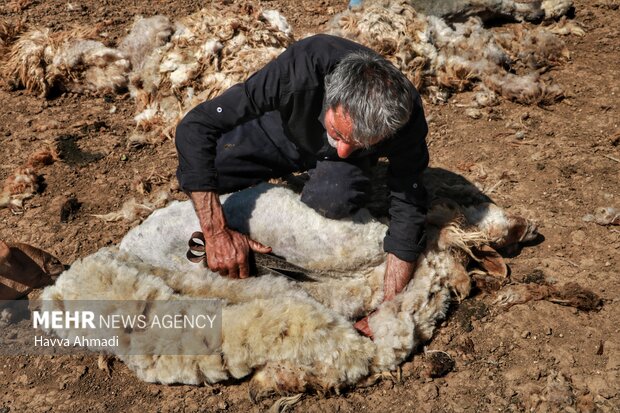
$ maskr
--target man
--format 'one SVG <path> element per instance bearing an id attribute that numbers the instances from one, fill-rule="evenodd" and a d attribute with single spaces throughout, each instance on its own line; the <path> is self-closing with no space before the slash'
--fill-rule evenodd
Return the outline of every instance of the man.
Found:
<path id="1" fill-rule="evenodd" d="M 369 170 L 381 155 L 389 159 L 387 184 L 390 189 L 390 224 L 383 246 L 388 255 L 384 282 L 385 300 L 390 300 L 407 285 L 413 274 L 417 257 L 423 248 L 420 244 L 426 210 L 426 193 L 420 176 L 428 164 L 428 153 L 425 141 L 427 126 L 419 94 L 402 73 L 375 52 L 351 41 L 327 35 L 316 35 L 297 42 L 243 83 L 235 85 L 220 96 L 199 105 L 187 114 L 177 127 L 176 142 L 179 158 L 178 178 L 181 188 L 189 193 L 204 233 L 209 269 L 232 278 L 246 278 L 249 274 L 248 255 L 250 250 L 266 253 L 271 249 L 228 227 L 217 195 L 247 187 L 270 178 L 283 176 L 295 171 L 308 170 L 310 178 L 302 191 L 301 200 L 324 216 L 336 219 L 345 217 L 364 205 L 369 187 Z M 366 334 L 371 334 L 364 320 L 357 328 Z"/>

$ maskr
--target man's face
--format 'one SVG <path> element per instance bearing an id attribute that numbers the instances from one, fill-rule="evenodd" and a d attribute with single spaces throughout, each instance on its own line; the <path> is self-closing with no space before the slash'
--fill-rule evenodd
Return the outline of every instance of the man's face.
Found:
<path id="1" fill-rule="evenodd" d="M 341 158 L 346 158 L 356 150 L 362 147 L 360 144 L 355 142 L 352 138 L 353 125 L 351 119 L 341 106 L 337 106 L 335 109 L 329 108 L 325 113 L 324 124 L 327 132 L 329 144 L 336 148 L 338 156 Z"/>

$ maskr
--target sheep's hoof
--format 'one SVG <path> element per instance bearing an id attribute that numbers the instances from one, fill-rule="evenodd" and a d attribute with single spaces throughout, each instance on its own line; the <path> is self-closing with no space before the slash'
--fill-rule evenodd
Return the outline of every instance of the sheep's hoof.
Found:
<path id="1" fill-rule="evenodd" d="M 256 372 L 252 378 L 249 385 L 249 396 L 252 401 L 256 402 L 266 397 L 276 394 L 282 396 L 305 392 L 309 390 L 325 391 L 325 386 L 315 375 L 308 371 L 309 368 L 305 366 L 295 366 L 283 363 L 266 365 Z"/>
<path id="2" fill-rule="evenodd" d="M 373 374 L 367 377 L 361 381 L 356 385 L 359 387 L 369 387 L 373 386 L 379 382 L 383 380 L 389 380 L 397 384 L 402 382 L 402 371 L 399 366 L 395 372 L 385 371 Z"/>
<path id="3" fill-rule="evenodd" d="M 111 370 L 112 372 L 111 366 L 114 356 L 107 355 L 104 353 L 100 353 L 99 355 L 97 365 L 98 363 L 98 369 L 103 371 L 109 376 L 107 377 L 111 377 Z"/>
<path id="4" fill-rule="evenodd" d="M 294 396 L 287 397 L 283 397 L 277 400 L 271 407 L 267 413 L 283 413 L 287 412 L 301 400 L 303 396 L 303 392 Z"/>
<path id="5" fill-rule="evenodd" d="M 273 394 L 284 395 L 295 392 L 303 392 L 304 388 L 298 374 L 296 375 L 295 369 L 284 365 L 279 364 L 277 365 L 267 365 L 253 375 L 249 385 L 249 394 L 250 398 L 254 403 Z M 301 388 L 297 390 L 300 386 Z"/>

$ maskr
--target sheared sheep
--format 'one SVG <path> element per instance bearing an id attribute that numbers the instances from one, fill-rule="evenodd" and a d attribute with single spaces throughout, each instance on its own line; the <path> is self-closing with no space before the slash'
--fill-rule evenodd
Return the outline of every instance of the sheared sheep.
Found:
<path id="1" fill-rule="evenodd" d="M 521 218 L 513 217 L 494 205 L 486 203 L 463 208 L 451 200 L 432 205 L 429 215 L 427 249 L 421 256 L 413 280 L 395 299 L 382 303 L 385 256 L 381 244 L 387 228 L 363 210 L 348 220 L 335 221 L 324 218 L 301 202 L 298 195 L 285 188 L 264 184 L 221 198 L 231 226 L 272 247 L 275 253 L 315 272 L 316 282 L 295 282 L 280 276 L 269 275 L 242 280 L 223 278 L 186 260 L 187 237 L 200 226 L 189 202 L 175 202 L 165 209 L 156 211 L 141 225 L 129 232 L 117 248 L 104 249 L 75 263 L 42 296 L 51 310 L 73 299 L 145 300 L 149 299 L 218 298 L 223 300 L 223 338 L 221 354 L 199 356 L 139 356 L 126 353 L 139 351 L 140 342 L 153 341 L 137 332 L 121 332 L 121 348 L 115 352 L 143 380 L 167 383 L 179 382 L 195 384 L 244 377 L 253 373 L 251 392 L 256 398 L 271 392 L 288 393 L 310 390 L 335 391 L 357 383 L 367 375 L 395 369 L 418 345 L 431 338 L 438 321 L 445 317 L 452 293 L 461 300 L 469 295 L 472 282 L 465 268 L 470 260 L 477 260 L 471 248 L 530 240 L 536 233 L 535 226 Z M 372 312 L 369 323 L 375 340 L 360 336 L 353 327 L 353 321 Z M 89 331 L 64 331 L 57 334 L 71 336 Z"/>

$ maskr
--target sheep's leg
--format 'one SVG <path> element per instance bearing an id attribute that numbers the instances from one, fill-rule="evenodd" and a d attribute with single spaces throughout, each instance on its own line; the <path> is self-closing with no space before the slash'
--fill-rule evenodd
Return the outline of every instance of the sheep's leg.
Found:
<path id="1" fill-rule="evenodd" d="M 294 364 L 291 362 L 281 361 L 266 364 L 255 373 L 250 383 L 249 392 L 250 398 L 254 401 L 275 394 L 282 396 L 305 392 L 312 390 L 322 393 L 332 390 L 338 390 L 337 386 L 342 380 L 334 375 L 330 378 L 329 369 L 325 366 L 319 369 L 315 366 L 309 366 Z M 320 369 L 322 374 L 316 374 Z"/>

